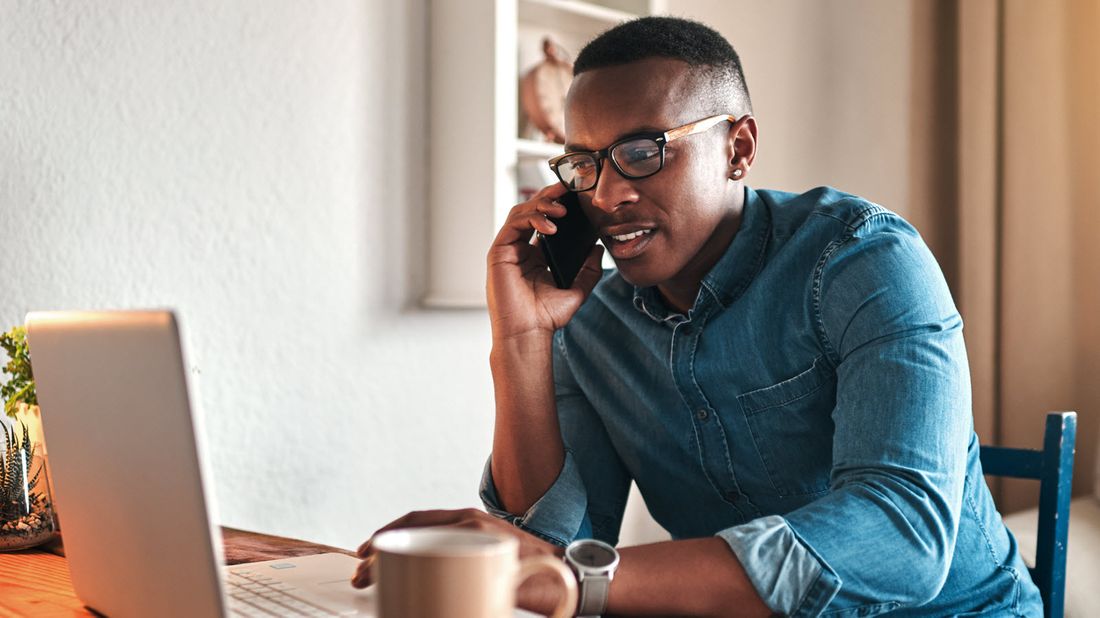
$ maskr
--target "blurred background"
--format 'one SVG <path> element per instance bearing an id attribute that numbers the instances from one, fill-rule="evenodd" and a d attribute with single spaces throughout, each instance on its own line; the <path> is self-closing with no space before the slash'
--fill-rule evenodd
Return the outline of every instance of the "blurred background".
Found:
<path id="1" fill-rule="evenodd" d="M 603 4 L 525 0 L 433 1 L 47 2 L 0 0 L 0 329 L 20 323 L 28 310 L 172 307 L 182 316 L 194 384 L 202 407 L 222 524 L 353 548 L 382 524 L 412 509 L 479 506 L 476 489 L 490 447 L 494 412 L 488 362 L 490 335 L 483 304 L 484 256 L 501 208 L 515 201 L 523 161 L 546 159 L 556 146 L 518 141 L 517 82 L 537 61 L 535 31 L 556 19 L 598 31 L 625 13 L 659 11 L 699 19 L 724 33 L 740 53 L 760 127 L 760 151 L 748 184 L 797 192 L 825 183 L 884 204 L 915 223 L 942 265 L 965 321 L 973 380 L 975 424 L 982 442 L 1039 448 L 1044 413 L 1065 408 L 1080 412 L 1075 491 L 1094 491 L 1100 397 L 1100 208 L 1100 125 L 1096 113 L 1100 99 L 1100 2 L 997 0 L 700 0 Z M 659 537 L 636 499 L 622 537 L 626 543 Z M 1038 500 L 1033 486 L 996 486 L 1003 510 L 1023 509 Z"/>

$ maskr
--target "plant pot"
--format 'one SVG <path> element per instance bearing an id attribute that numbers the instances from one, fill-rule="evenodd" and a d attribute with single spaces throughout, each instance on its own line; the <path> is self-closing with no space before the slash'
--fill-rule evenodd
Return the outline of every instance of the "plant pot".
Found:
<path id="1" fill-rule="evenodd" d="M 38 413 L 37 406 L 29 406 L 19 414 L 17 421 L 0 416 L 0 507 L 0 551 L 10 551 L 29 548 L 50 541 L 57 533 L 57 529 L 40 425 L 36 426 Z"/>

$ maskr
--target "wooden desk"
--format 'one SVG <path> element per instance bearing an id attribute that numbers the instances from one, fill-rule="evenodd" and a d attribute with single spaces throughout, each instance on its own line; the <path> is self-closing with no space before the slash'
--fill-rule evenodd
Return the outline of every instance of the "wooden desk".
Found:
<path id="1" fill-rule="evenodd" d="M 60 553 L 60 544 L 50 544 L 46 546 L 20 552 L 0 553 L 0 617 L 46 617 L 95 616 L 78 600 L 73 589 L 66 560 Z M 222 528 L 226 564 L 238 564 L 331 552 L 355 555 L 351 551 L 302 541 L 227 528 Z"/>

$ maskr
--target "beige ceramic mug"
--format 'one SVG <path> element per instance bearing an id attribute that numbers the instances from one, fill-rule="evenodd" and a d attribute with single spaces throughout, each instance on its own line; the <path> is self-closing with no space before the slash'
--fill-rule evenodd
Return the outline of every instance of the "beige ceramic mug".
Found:
<path id="1" fill-rule="evenodd" d="M 519 585 L 530 576 L 543 571 L 556 574 L 562 580 L 564 593 L 553 614 L 554 618 L 572 616 L 577 598 L 575 577 L 562 561 L 546 555 L 520 560 L 518 556 L 519 542 L 513 538 L 452 527 L 426 527 L 391 531 L 380 534 L 371 541 L 376 554 L 372 577 L 377 584 L 378 613 L 381 618 L 510 618 L 515 615 L 515 593 Z"/>

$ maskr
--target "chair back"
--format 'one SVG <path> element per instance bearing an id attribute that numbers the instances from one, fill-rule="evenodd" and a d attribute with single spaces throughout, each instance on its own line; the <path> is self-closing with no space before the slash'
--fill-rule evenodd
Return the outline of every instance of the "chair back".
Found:
<path id="1" fill-rule="evenodd" d="M 1075 412 L 1050 412 L 1046 418 L 1043 449 L 1039 450 L 986 446 L 980 447 L 980 457 L 984 473 L 989 475 L 1039 480 L 1040 484 L 1039 511 L 1035 563 L 1029 570 L 1042 596 L 1046 618 L 1061 618 L 1064 612 L 1065 592 L 1065 580 L 1071 487 L 1077 416 Z"/>

